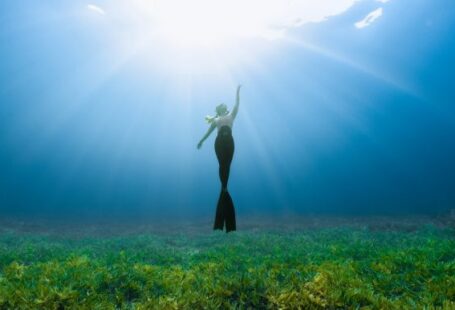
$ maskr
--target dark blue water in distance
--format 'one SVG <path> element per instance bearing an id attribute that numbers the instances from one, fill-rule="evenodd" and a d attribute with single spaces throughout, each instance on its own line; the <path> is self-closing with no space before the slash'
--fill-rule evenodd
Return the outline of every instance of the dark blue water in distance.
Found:
<path id="1" fill-rule="evenodd" d="M 240 108 L 232 130 L 236 147 L 228 186 L 239 217 L 250 214 L 327 214 L 346 215 L 443 213 L 455 207 L 455 4 L 452 0 L 429 1 L 359 1 L 343 13 L 287 30 L 287 34 L 296 40 L 252 38 L 242 38 L 236 47 L 239 56 L 193 57 L 197 50 L 165 52 L 165 48 L 148 41 L 134 48 L 138 35 L 116 15 L 101 22 L 83 1 L 7 1 L 0 3 L 0 216 L 27 215 L 42 217 L 186 217 L 213 216 L 219 193 L 218 164 L 214 150 L 215 132 L 198 151 L 196 145 L 209 127 L 203 118 L 223 101 L 232 109 L 237 84 L 242 84 Z M 381 6 L 384 13 L 366 28 L 358 29 L 353 24 Z M 108 6 L 108 1 L 98 1 L 95 5 Z M 102 17 L 106 19 L 114 15 L 107 11 Z"/>

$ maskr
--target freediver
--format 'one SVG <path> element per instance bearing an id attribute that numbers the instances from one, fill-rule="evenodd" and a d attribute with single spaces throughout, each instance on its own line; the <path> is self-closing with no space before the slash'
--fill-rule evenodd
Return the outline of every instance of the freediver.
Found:
<path id="1" fill-rule="evenodd" d="M 235 106 L 231 112 L 228 111 L 227 107 L 223 102 L 216 107 L 216 116 L 206 116 L 206 120 L 210 125 L 209 129 L 199 142 L 196 148 L 200 149 L 203 143 L 217 127 L 218 133 L 215 142 L 215 150 L 219 165 L 219 176 L 221 183 L 221 190 L 217 205 L 215 220 L 214 225 L 214 230 L 223 230 L 224 224 L 226 225 L 226 232 L 235 231 L 236 229 L 235 211 L 233 202 L 227 188 L 231 163 L 234 152 L 234 141 L 232 135 L 232 126 L 238 111 L 240 99 L 240 92 L 241 84 L 237 88 Z"/>

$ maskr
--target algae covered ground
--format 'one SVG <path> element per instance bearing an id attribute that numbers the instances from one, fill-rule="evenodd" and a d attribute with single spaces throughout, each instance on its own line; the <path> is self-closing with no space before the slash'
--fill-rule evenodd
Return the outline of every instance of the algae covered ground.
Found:
<path id="1" fill-rule="evenodd" d="M 11 223 L 1 222 L 0 237 L 0 309 L 328 309 L 403 309 L 428 308 L 455 309 L 455 231 L 453 226 L 425 220 L 391 220 L 383 218 L 379 220 L 349 219 L 310 219 L 294 220 L 288 226 L 286 222 L 253 220 L 239 225 L 240 231 L 233 233 L 211 232 L 209 222 L 185 226 L 181 229 L 158 230 L 154 225 L 130 225 L 128 229 L 121 225 L 114 230 L 111 225 L 33 225 L 18 221 Z"/>

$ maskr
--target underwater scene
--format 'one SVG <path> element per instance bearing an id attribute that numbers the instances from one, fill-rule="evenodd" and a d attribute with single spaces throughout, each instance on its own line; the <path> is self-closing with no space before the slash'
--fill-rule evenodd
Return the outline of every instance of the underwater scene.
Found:
<path id="1" fill-rule="evenodd" d="M 455 3 L 451 0 L 228 0 L 156 0 L 22 1 L 4 0 L 0 2 L 0 309 L 455 309 Z"/>

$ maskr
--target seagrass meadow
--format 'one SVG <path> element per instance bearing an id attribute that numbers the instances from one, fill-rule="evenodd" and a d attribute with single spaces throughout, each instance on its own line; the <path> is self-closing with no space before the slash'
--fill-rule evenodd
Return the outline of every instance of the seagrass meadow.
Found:
<path id="1" fill-rule="evenodd" d="M 243 230 L 228 234 L 206 230 L 204 225 L 185 225 L 179 231 L 167 228 L 159 229 L 156 225 L 104 224 L 83 225 L 77 224 L 58 226 L 54 223 L 3 222 L 0 237 L 0 309 L 455 309 L 455 230 L 452 222 L 446 220 L 381 218 L 359 219 L 318 217 L 295 219 L 290 223 L 283 220 L 248 220 L 240 223 Z"/>

